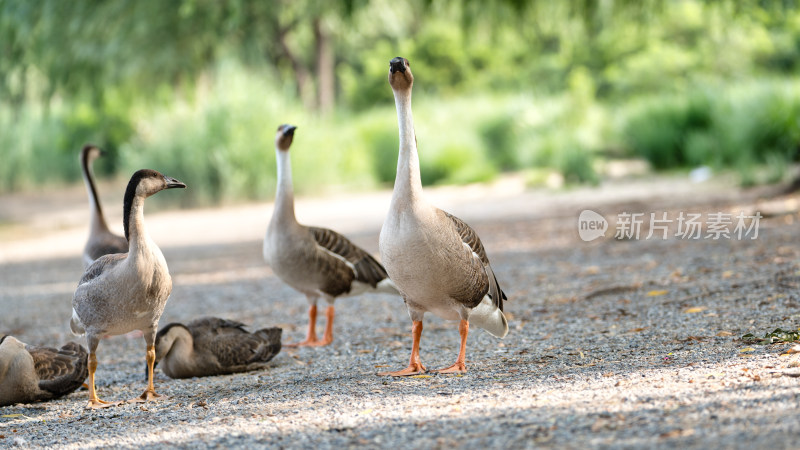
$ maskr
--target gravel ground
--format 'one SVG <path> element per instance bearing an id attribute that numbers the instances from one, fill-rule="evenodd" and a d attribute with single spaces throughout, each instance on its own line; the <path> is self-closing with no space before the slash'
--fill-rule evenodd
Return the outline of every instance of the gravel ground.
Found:
<path id="1" fill-rule="evenodd" d="M 83 389 L 57 401 L 0 408 L 0 446 L 75 448 L 114 447 L 241 447 L 340 448 L 344 447 L 483 448 L 681 447 L 686 448 L 796 448 L 800 432 L 800 360 L 791 343 L 760 345 L 742 341 L 746 332 L 762 336 L 773 329 L 797 330 L 800 280 L 797 197 L 760 200 L 761 192 L 741 192 L 725 186 L 691 186 L 681 180 L 621 183 L 601 189 L 548 193 L 471 188 L 430 190 L 436 202 L 470 222 L 482 237 L 504 290 L 508 293 L 509 336 L 499 341 L 478 328 L 470 334 L 467 351 L 468 374 L 397 379 L 375 376 L 378 371 L 405 367 L 410 350 L 410 321 L 400 298 L 378 295 L 338 300 L 334 344 L 326 348 L 285 349 L 261 372 L 175 381 L 156 370 L 156 389 L 170 398 L 165 401 L 93 411 L 84 410 L 88 394 Z M 283 326 L 285 342 L 302 339 L 306 322 L 304 297 L 281 284 L 262 261 L 260 235 L 267 225 L 269 204 L 217 210 L 145 214 L 155 241 L 161 245 L 173 275 L 174 289 L 161 322 L 186 321 L 205 314 L 243 321 L 253 327 Z M 75 338 L 68 333 L 71 295 L 82 271 L 79 253 L 86 233 L 79 191 L 70 207 L 76 222 L 37 228 L 38 237 L 13 224 L 0 231 L 0 331 L 32 344 L 60 345 Z M 615 219 L 620 212 L 666 212 L 674 219 L 681 212 L 731 212 L 765 210 L 757 240 L 612 239 Z M 350 198 L 311 199 L 297 204 L 301 220 L 340 229 L 374 254 L 388 192 Z M 99 343 L 97 381 L 100 397 L 119 401 L 140 394 L 146 383 L 143 339 L 116 335 Z M 421 343 L 422 362 L 432 369 L 452 364 L 458 350 L 458 325 L 427 315 Z M 577 216 L 587 206 L 612 220 L 609 236 L 587 244 L 577 237 Z M 345 219 L 362 203 L 364 221 Z M 227 227 L 219 224 L 226 217 L 233 218 Z"/>

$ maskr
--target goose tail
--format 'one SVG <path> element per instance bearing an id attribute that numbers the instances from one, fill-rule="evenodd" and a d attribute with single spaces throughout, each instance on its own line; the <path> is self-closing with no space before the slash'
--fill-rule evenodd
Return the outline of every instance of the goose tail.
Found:
<path id="1" fill-rule="evenodd" d="M 73 307 L 72 316 L 70 320 L 70 328 L 73 335 L 78 336 L 83 336 L 85 333 L 85 329 L 78 316 L 76 312 Z"/>
<path id="2" fill-rule="evenodd" d="M 507 334 L 509 329 L 507 320 L 504 314 L 488 296 L 486 295 L 479 305 L 472 310 L 469 319 L 469 323 L 485 330 L 494 336 L 500 338 L 504 338 Z"/>

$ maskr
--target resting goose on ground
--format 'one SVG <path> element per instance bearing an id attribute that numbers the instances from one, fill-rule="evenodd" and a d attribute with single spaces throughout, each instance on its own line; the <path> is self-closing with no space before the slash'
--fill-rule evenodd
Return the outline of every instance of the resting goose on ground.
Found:
<path id="1" fill-rule="evenodd" d="M 476 233 L 463 221 L 429 204 L 424 198 L 411 107 L 413 77 L 407 60 L 398 56 L 390 61 L 389 81 L 394 94 L 399 124 L 400 146 L 396 178 L 388 214 L 380 233 L 379 250 L 387 271 L 404 298 L 412 323 L 412 351 L 409 365 L 406 369 L 380 374 L 396 376 L 413 375 L 427 371 L 418 358 L 423 316 L 428 311 L 447 320 L 460 320 L 459 329 L 461 340 L 460 350 L 456 362 L 438 373 L 466 373 L 465 354 L 469 323 L 474 324 L 501 338 L 508 333 L 508 324 L 502 312 L 505 297 L 491 268 L 483 246 Z"/>
<path id="2" fill-rule="evenodd" d="M 172 281 L 162 252 L 149 236 L 144 226 L 143 209 L 146 198 L 164 189 L 185 188 L 186 184 L 153 170 L 143 169 L 134 173 L 127 186 L 124 198 L 123 215 L 125 236 L 129 243 L 128 253 L 105 255 L 97 259 L 86 271 L 79 283 L 72 302 L 73 310 L 70 326 L 73 333 L 80 335 L 86 334 L 89 353 L 89 378 L 90 398 L 88 407 L 99 408 L 113 405 L 99 399 L 95 392 L 94 374 L 97 366 L 96 351 L 101 336 L 124 334 L 134 330 L 142 330 L 147 347 L 146 358 L 148 366 L 148 388 L 136 401 L 145 401 L 158 398 L 153 385 L 153 366 L 155 359 L 155 338 L 158 322 L 172 289 Z"/>
<path id="3" fill-rule="evenodd" d="M 18 403 L 28 403 L 55 399 L 71 393 L 81 386 L 88 374 L 86 350 L 77 343 L 71 342 L 58 349 L 27 345 L 11 336 L 3 336 L 0 340 L 0 406 L 6 406 Z"/>
<path id="4" fill-rule="evenodd" d="M 281 125 L 278 129 L 275 142 L 278 174 L 277 190 L 274 210 L 264 239 L 263 256 L 274 272 L 282 281 L 306 296 L 309 303 L 309 325 L 306 340 L 296 344 L 284 344 L 288 346 L 321 346 L 330 344 L 333 339 L 334 302 L 337 297 L 358 295 L 367 292 L 398 293 L 383 267 L 368 253 L 343 236 L 329 229 L 303 226 L 295 218 L 289 150 L 296 127 L 291 125 Z M 317 301 L 321 296 L 329 303 L 326 312 L 327 322 L 322 340 L 317 339 L 315 328 L 317 312 Z"/>
<path id="5" fill-rule="evenodd" d="M 87 189 L 90 205 L 90 231 L 88 239 L 83 251 L 84 268 L 86 268 L 99 257 L 108 254 L 128 252 L 128 244 L 125 238 L 110 232 L 104 217 L 95 185 L 92 167 L 93 161 L 105 153 L 94 145 L 85 145 L 81 152 L 81 164 L 84 181 Z"/>
<path id="6" fill-rule="evenodd" d="M 192 321 L 187 325 L 176 323 L 168 324 L 159 331 L 156 337 L 156 363 L 160 365 L 165 374 L 172 378 L 187 378 L 228 374 L 249 371 L 263 368 L 281 349 L 281 328 L 274 327 L 261 329 L 253 333 L 246 331 L 243 323 L 212 317 L 207 317 Z"/>

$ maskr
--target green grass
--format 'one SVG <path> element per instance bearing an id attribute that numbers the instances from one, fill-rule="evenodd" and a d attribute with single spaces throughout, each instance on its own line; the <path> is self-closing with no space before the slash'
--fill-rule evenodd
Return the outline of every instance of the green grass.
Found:
<path id="1" fill-rule="evenodd" d="M 760 81 L 720 88 L 694 89 L 683 95 L 650 98 L 630 108 L 621 133 L 623 143 L 631 154 L 645 158 L 657 169 L 706 165 L 719 169 L 731 167 L 737 170 L 744 185 L 779 181 L 784 176 L 787 165 L 796 159 L 800 142 L 800 83 L 785 81 Z M 766 167 L 766 178 L 756 176 L 758 166 Z"/>

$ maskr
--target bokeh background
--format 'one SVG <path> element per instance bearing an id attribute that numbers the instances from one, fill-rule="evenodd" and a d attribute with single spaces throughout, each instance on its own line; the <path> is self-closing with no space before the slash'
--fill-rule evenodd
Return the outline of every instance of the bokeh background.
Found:
<path id="1" fill-rule="evenodd" d="M 137 168 L 152 167 L 185 181 L 193 188 L 170 199 L 188 207 L 272 198 L 275 189 L 274 134 L 279 123 L 299 124 L 293 159 L 296 188 L 302 193 L 386 187 L 393 183 L 397 151 L 396 115 L 387 79 L 388 61 L 398 54 L 409 59 L 415 74 L 414 109 L 425 184 L 485 182 L 509 171 L 520 175 L 531 186 L 603 183 L 618 160 L 646 162 L 646 171 L 689 171 L 698 167 L 733 176 L 744 186 L 788 180 L 800 143 L 800 4 L 789 0 L 575 0 L 569 1 L 469 0 L 147 0 L 125 1 L 0 0 L 0 194 L 81 183 L 77 155 L 83 143 L 95 143 L 110 153 L 95 164 L 99 176 L 125 179 Z"/>

